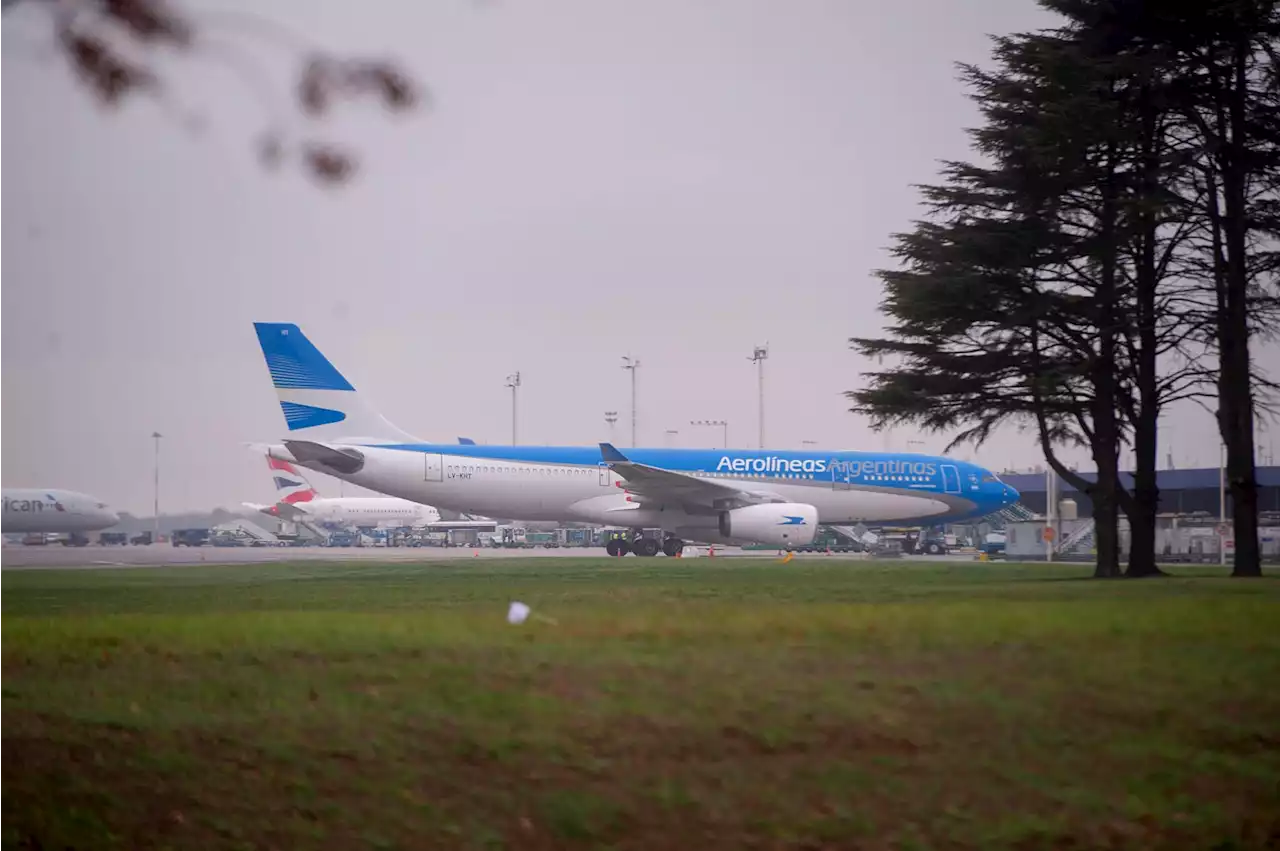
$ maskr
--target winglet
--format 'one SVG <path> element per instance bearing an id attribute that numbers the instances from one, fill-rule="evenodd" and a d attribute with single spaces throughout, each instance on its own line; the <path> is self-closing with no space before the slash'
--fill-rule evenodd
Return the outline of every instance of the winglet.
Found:
<path id="1" fill-rule="evenodd" d="M 627 463 L 628 459 L 610 443 L 606 442 L 599 443 L 602 454 L 602 458 L 605 463 L 610 464 Z"/>
<path id="2" fill-rule="evenodd" d="M 461 445 L 476 445 L 474 440 L 468 437 L 458 437 L 458 443 Z"/>

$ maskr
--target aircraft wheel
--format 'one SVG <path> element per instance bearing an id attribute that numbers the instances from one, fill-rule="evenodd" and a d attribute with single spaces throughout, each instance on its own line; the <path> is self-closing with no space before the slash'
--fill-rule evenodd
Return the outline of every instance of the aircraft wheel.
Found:
<path id="1" fill-rule="evenodd" d="M 630 549 L 629 545 L 624 539 L 614 538 L 606 542 L 606 551 L 609 556 L 625 556 Z"/>
<path id="2" fill-rule="evenodd" d="M 651 538 L 637 538 L 633 545 L 633 549 L 638 556 L 647 557 L 655 556 L 659 549 L 659 543 L 655 540 Z"/>
<path id="3" fill-rule="evenodd" d="M 663 543 L 662 547 L 664 554 L 670 557 L 674 557 L 680 554 L 684 546 L 684 542 L 677 538 L 672 537 L 666 539 Z"/>

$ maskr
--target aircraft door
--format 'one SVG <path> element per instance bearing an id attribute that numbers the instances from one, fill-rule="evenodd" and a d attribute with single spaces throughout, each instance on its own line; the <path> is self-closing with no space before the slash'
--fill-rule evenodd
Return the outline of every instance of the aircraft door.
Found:
<path id="1" fill-rule="evenodd" d="M 846 491 L 851 490 L 851 474 L 847 467 L 843 468 L 835 464 L 831 464 L 831 471 L 833 490 L 842 491 Z"/>
<path id="2" fill-rule="evenodd" d="M 443 460 L 441 455 L 437 453 L 424 453 L 424 482 L 442 482 L 444 469 Z"/>
<path id="3" fill-rule="evenodd" d="M 599 484 L 603 487 L 609 487 L 611 483 L 610 480 L 610 469 L 608 465 L 600 461 L 599 466 Z"/>
<path id="4" fill-rule="evenodd" d="M 960 493 L 960 479 L 958 471 L 956 467 L 952 465 L 942 465 L 941 469 L 943 481 L 943 487 L 944 493 Z"/>

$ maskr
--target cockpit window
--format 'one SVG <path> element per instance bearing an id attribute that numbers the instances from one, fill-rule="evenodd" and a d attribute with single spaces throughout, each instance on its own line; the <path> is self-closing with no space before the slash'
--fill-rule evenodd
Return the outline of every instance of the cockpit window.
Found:
<path id="1" fill-rule="evenodd" d="M 999 478 L 993 474 L 987 473 L 982 476 L 982 482 L 1000 482 Z"/>

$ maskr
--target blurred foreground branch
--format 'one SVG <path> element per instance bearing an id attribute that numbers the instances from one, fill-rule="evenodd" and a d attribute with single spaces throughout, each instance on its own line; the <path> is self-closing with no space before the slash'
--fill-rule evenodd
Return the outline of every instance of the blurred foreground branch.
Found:
<path id="1" fill-rule="evenodd" d="M 112 107 L 132 95 L 161 96 L 162 84 L 146 58 L 164 50 L 232 62 L 259 98 L 268 84 L 248 54 L 208 40 L 207 34 L 218 27 L 216 19 L 200 20 L 162 0 L 0 0 L 0 10 L 7 14 L 17 7 L 35 7 L 49 16 L 58 51 L 70 64 L 73 71 L 100 102 Z M 256 34 L 272 36 L 278 47 L 298 54 L 300 68 L 291 108 L 309 120 L 325 116 L 337 102 L 371 98 L 391 113 L 408 112 L 425 97 L 419 86 L 393 62 L 387 60 L 339 57 L 308 46 L 303 39 L 278 37 L 288 31 L 267 20 L 244 14 L 237 22 L 255 27 Z M 292 159 L 320 182 L 332 185 L 344 183 L 353 175 L 358 162 L 355 153 L 334 143 L 313 137 L 295 137 L 284 129 L 287 115 L 271 114 L 271 126 L 258 141 L 258 154 L 265 166 L 275 168 Z"/>

